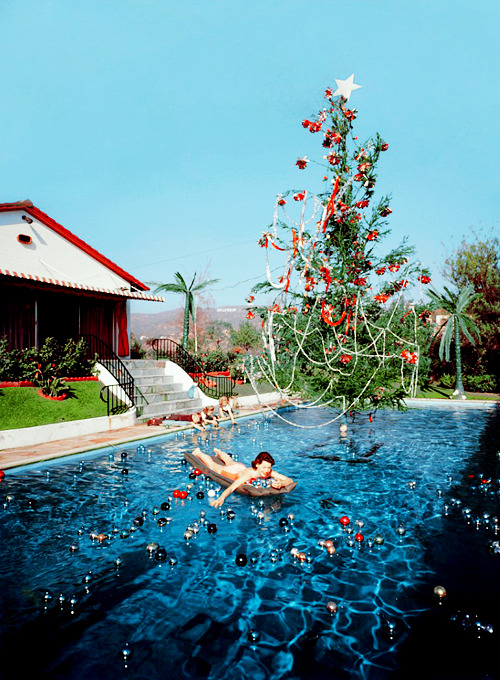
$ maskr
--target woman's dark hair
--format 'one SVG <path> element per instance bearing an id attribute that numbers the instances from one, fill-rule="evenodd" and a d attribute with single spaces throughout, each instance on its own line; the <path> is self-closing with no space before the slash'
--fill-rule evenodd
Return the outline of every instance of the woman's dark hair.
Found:
<path id="1" fill-rule="evenodd" d="M 252 463 L 252 468 L 256 470 L 257 466 L 263 462 L 268 462 L 272 465 L 276 464 L 273 458 L 269 453 L 264 451 L 265 452 L 260 452 Z"/>

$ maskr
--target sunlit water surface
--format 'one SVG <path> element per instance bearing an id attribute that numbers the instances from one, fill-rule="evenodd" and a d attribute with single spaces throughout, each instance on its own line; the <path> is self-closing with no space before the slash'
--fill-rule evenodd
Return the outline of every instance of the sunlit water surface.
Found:
<path id="1" fill-rule="evenodd" d="M 500 556 L 494 550 L 499 510 L 498 413 L 493 409 L 448 408 L 411 410 L 407 413 L 379 412 L 370 424 L 366 415 L 356 417 L 343 438 L 337 423 L 317 428 L 332 417 L 327 410 L 287 411 L 283 414 L 294 426 L 277 417 L 244 420 L 201 439 L 191 433 L 165 436 L 127 446 L 9 473 L 0 487 L 1 537 L 0 603 L 2 618 L 0 677 L 38 677 L 86 679 L 253 678 L 493 678 L 498 677 L 494 651 L 499 642 Z M 200 477 L 191 479 L 182 455 L 198 444 L 208 453 L 216 445 L 249 464 L 258 452 L 266 449 L 276 458 L 276 469 L 299 481 L 293 494 L 257 501 L 233 494 L 220 511 L 210 507 L 208 493 L 215 485 Z M 185 490 L 192 484 L 187 500 L 173 499 L 173 490 Z M 336 551 L 330 555 L 320 542 L 332 540 Z M 165 549 L 164 554 L 146 551 L 151 542 Z M 444 599 L 433 594 L 437 584 L 447 589 Z M 338 521 L 345 516 L 350 519 L 347 528 Z M 208 524 L 216 524 L 216 533 L 207 531 Z M 329 612 L 328 602 L 334 602 L 338 609 Z M 189 526 L 193 537 L 184 538 Z"/>

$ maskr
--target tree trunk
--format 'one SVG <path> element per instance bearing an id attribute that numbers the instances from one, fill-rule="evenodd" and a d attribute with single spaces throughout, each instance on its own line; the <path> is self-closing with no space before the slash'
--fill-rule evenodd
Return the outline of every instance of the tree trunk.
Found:
<path id="1" fill-rule="evenodd" d="M 182 347 L 187 350 L 188 339 L 189 333 L 189 302 L 188 297 L 186 294 L 185 304 L 184 317 L 183 332 Z"/>
<path id="2" fill-rule="evenodd" d="M 459 325 L 455 319 L 455 343 L 456 365 L 456 388 L 452 395 L 452 398 L 459 399 L 467 399 L 465 392 L 462 381 L 462 374 L 461 351 L 460 336 Z"/>

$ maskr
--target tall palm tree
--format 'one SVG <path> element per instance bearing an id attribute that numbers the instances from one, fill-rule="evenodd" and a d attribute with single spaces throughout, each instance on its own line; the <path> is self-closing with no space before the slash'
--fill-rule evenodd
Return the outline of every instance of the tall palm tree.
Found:
<path id="1" fill-rule="evenodd" d="M 428 291 L 429 298 L 441 308 L 448 312 L 450 316 L 446 320 L 441 328 L 445 328 L 439 347 L 439 356 L 441 360 L 445 357 L 446 361 L 450 361 L 450 348 L 453 339 L 455 344 L 456 378 L 456 388 L 452 396 L 462 399 L 466 398 L 462 380 L 461 344 L 460 339 L 461 332 L 472 344 L 476 344 L 473 335 L 479 336 L 479 331 L 472 318 L 467 315 L 467 310 L 472 302 L 477 296 L 473 287 L 470 283 L 457 294 L 444 287 L 445 294 L 440 294 L 433 290 Z"/>
<path id="2" fill-rule="evenodd" d="M 170 292 L 182 294 L 185 298 L 184 305 L 184 317 L 182 346 L 186 351 L 188 342 L 189 330 L 190 317 L 195 322 L 195 302 L 194 295 L 209 286 L 219 282 L 221 279 L 216 279 L 201 281 L 195 284 L 196 276 L 196 272 L 194 275 L 190 285 L 188 286 L 186 281 L 180 273 L 176 272 L 174 275 L 175 282 L 171 283 L 158 284 L 154 292 Z"/>

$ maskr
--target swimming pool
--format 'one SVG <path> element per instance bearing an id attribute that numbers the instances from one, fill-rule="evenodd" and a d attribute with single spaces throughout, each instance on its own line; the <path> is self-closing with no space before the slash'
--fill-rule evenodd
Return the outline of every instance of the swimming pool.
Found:
<path id="1" fill-rule="evenodd" d="M 192 435 L 170 435 L 115 449 L 13 471 L 2 482 L 0 596 L 2 617 L 0 677 L 73 678 L 77 679 L 138 678 L 284 678 L 498 678 L 496 655 L 499 635 L 500 555 L 495 552 L 500 511 L 498 409 L 449 408 L 413 409 L 406 413 L 379 412 L 370 425 L 366 416 L 355 416 L 346 437 L 340 437 L 338 425 L 309 429 L 331 417 L 327 410 L 287 411 L 288 424 L 277 417 L 242 420 L 203 439 Z M 190 477 L 182 455 L 199 443 L 206 452 L 217 446 L 249 463 L 260 450 L 269 450 L 276 459 L 276 469 L 299 481 L 293 494 L 256 501 L 233 494 L 219 511 L 208 506 L 209 481 Z M 173 490 L 191 488 L 187 500 L 173 499 Z M 433 593 L 439 584 L 448 592 L 443 599 Z M 329 554 L 322 542 L 331 539 L 336 550 Z M 339 522 L 343 516 L 350 518 L 347 528 Z M 166 550 L 154 552 L 153 543 Z"/>

